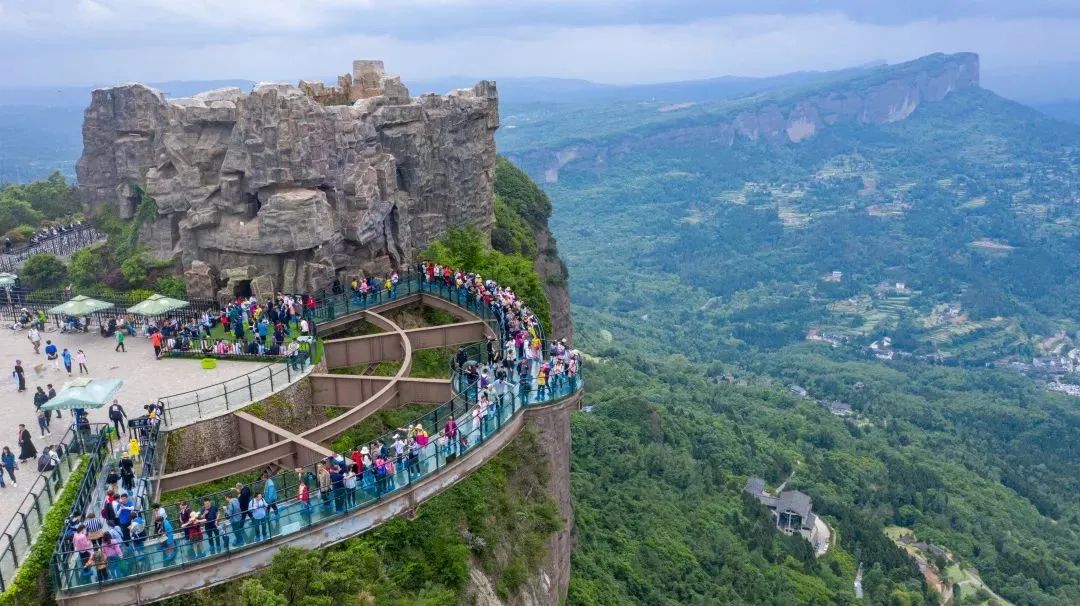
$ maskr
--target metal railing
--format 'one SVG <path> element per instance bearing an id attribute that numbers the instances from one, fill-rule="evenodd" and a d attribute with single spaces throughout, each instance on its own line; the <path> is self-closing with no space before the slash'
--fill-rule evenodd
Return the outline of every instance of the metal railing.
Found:
<path id="1" fill-rule="evenodd" d="M 219 553 L 228 553 L 276 535 L 298 533 L 315 523 L 376 502 L 388 495 L 440 470 L 491 437 L 529 405 L 546 404 L 572 396 L 584 388 L 580 374 L 553 377 L 541 387 L 532 374 L 518 376 L 510 369 L 516 387 L 495 394 L 485 407 L 477 405 L 481 391 L 479 382 L 468 383 L 460 365 L 451 367 L 452 399 L 410 422 L 407 427 L 422 426 L 431 439 L 416 456 L 397 457 L 398 469 L 379 478 L 371 467 L 365 470 L 351 490 L 336 487 L 331 491 L 321 493 L 322 506 L 317 509 L 288 495 L 296 494 L 300 483 L 317 475 L 318 463 L 296 471 L 282 472 L 271 478 L 283 497 L 273 503 L 275 518 L 271 523 L 268 511 L 265 522 L 252 520 L 253 534 L 244 530 L 245 515 L 230 521 L 224 500 L 233 493 L 232 489 L 208 495 L 194 501 L 197 505 L 209 498 L 219 509 L 216 523 L 208 526 L 203 521 L 199 535 L 206 532 L 206 539 L 191 539 L 178 520 L 178 503 L 164 506 L 174 531 L 149 538 L 132 539 L 121 544 L 123 558 L 109 562 L 108 573 L 97 578 L 97 583 L 111 582 L 179 566 Z M 359 299 L 352 292 L 326 296 L 324 292 L 315 310 L 306 314 L 317 321 L 326 321 L 419 292 L 431 293 L 453 302 L 488 322 L 498 341 L 502 353 L 504 330 L 492 307 L 470 295 L 467 290 L 422 280 L 419 275 L 408 275 L 392 289 L 382 289 Z M 60 591 L 76 591 L 96 587 L 81 555 L 60 545 L 53 557 L 53 571 Z M 192 409 L 201 418 L 203 408 L 210 401 L 229 409 L 230 381 L 215 386 L 162 398 L 167 424 L 179 409 Z M 466 347 L 466 356 L 475 363 L 489 363 L 486 344 L 479 343 Z M 256 400 L 250 375 L 267 371 L 271 374 L 257 382 L 269 381 L 273 392 L 274 364 L 247 374 L 247 402 Z M 450 418 L 460 421 L 454 435 L 448 434 L 444 426 Z M 248 484 L 253 495 L 265 488 L 264 481 Z M 377 440 L 389 446 L 394 432 L 388 432 Z M 185 550 L 179 550 L 175 532 L 182 532 Z M 280 513 L 287 505 L 297 505 L 296 511 Z M 545 341 L 542 351 L 546 354 L 548 345 Z M 311 494 L 319 494 L 317 484 Z"/>
<path id="2" fill-rule="evenodd" d="M 106 238 L 107 234 L 90 225 L 81 225 L 74 228 L 38 240 L 19 247 L 14 248 L 10 251 L 0 250 L 0 271 L 16 273 L 27 259 L 38 254 L 52 254 L 58 256 L 64 256 L 70 254 Z"/>
<path id="3" fill-rule="evenodd" d="M 32 471 L 35 475 L 28 491 L 0 536 L 0 591 L 6 590 L 13 580 L 18 567 L 22 564 L 37 538 L 44 524 L 46 514 L 59 498 L 66 480 L 75 469 L 78 456 L 92 448 L 95 438 L 89 439 L 70 426 L 59 442 L 65 451 L 58 465 L 48 472 Z M 37 459 L 28 462 L 28 466 L 37 466 Z M 1 468 L 0 473 L 6 473 Z"/>
<path id="4" fill-rule="evenodd" d="M 271 395 L 278 390 L 290 384 L 297 378 L 304 376 L 311 367 L 311 359 L 307 356 L 301 356 L 295 359 L 289 359 L 266 365 L 237 377 L 207 387 L 162 397 L 158 401 L 164 408 L 163 422 L 169 427 L 203 418 L 204 413 L 227 411 L 242 407 Z"/>
<path id="5" fill-rule="evenodd" d="M 249 506 L 248 512 L 262 516 L 257 519 L 245 512 L 230 514 L 226 504 L 227 498 L 238 494 L 234 488 L 189 499 L 197 513 L 207 499 L 218 509 L 214 524 L 199 523 L 197 536 L 179 522 L 179 503 L 164 504 L 171 532 L 120 542 L 122 557 L 108 561 L 107 573 L 94 578 L 82 555 L 72 549 L 58 549 L 53 558 L 53 573 L 60 591 L 66 593 L 96 589 L 103 584 L 121 582 L 229 554 L 280 536 L 302 533 L 313 525 L 377 503 L 385 498 L 443 470 L 494 436 L 531 405 L 551 404 L 578 393 L 585 385 L 579 375 L 560 382 L 545 394 L 534 388 L 508 393 L 495 399 L 482 415 L 472 413 L 469 394 L 458 394 L 435 410 L 413 421 L 410 426 L 420 424 L 428 431 L 430 439 L 417 455 L 391 456 L 392 468 L 381 474 L 371 466 L 355 477 L 355 486 L 346 489 L 344 482 L 320 491 L 318 464 L 276 474 L 270 478 L 277 491 L 277 498 L 261 512 Z M 259 481 L 247 484 L 253 497 L 266 491 L 267 482 Z M 455 434 L 448 434 L 439 426 L 453 415 L 458 426 Z M 299 499 L 301 481 L 308 486 L 310 498 L 306 503 Z M 370 441 L 392 445 L 394 431 Z"/>

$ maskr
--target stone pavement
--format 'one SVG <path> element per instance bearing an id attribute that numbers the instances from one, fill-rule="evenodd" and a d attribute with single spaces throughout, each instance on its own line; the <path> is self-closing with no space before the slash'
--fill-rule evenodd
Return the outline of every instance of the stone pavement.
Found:
<path id="1" fill-rule="evenodd" d="M 171 359 L 155 360 L 150 342 L 142 336 L 128 338 L 125 342 L 127 352 L 115 352 L 115 339 L 102 338 L 96 330 L 82 334 L 60 333 L 51 325 L 42 335 L 42 353 L 47 339 L 51 339 L 62 351 L 66 346 L 72 353 L 81 348 L 86 354 L 91 378 L 119 378 L 125 382 L 117 397 L 130 417 L 138 417 L 144 412 L 141 406 L 157 401 L 160 397 L 200 388 L 231 379 L 265 366 L 266 363 L 219 360 L 215 369 L 203 370 L 198 359 Z M 59 370 L 41 354 L 35 355 L 24 331 L 13 331 L 6 325 L 0 328 L 0 446 L 9 446 L 17 456 L 17 425 L 23 422 L 30 431 L 39 454 L 44 446 L 58 442 L 73 420 L 70 412 L 65 411 L 62 418 L 52 417 L 51 436 L 40 438 L 33 401 L 33 393 L 38 385 L 44 387 L 50 382 L 59 393 L 66 381 L 78 377 L 77 364 L 73 364 L 73 375 L 69 378 L 61 363 Z M 0 489 L 0 527 L 7 524 L 37 474 L 36 463 L 28 463 L 15 472 L 20 486 Z M 16 359 L 21 359 L 27 376 L 27 391 L 19 394 L 12 373 Z M 88 411 L 91 422 L 108 423 L 106 409 Z"/>

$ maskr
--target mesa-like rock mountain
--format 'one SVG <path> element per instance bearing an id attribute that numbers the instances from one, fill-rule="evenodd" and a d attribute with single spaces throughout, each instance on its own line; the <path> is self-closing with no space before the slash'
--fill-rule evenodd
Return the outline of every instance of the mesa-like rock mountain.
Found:
<path id="1" fill-rule="evenodd" d="M 275 291 L 306 291 L 330 286 L 338 270 L 377 272 L 407 265 L 421 249 L 450 228 L 472 226 L 488 232 L 493 222 L 492 172 L 495 162 L 494 130 L 499 126 L 498 97 L 494 82 L 482 81 L 470 89 L 412 97 L 399 78 L 384 74 L 381 62 L 356 61 L 352 74 L 341 77 L 336 88 L 305 80 L 299 86 L 263 83 L 246 94 L 237 87 L 215 90 L 176 100 L 143 85 L 133 84 L 95 90 L 83 124 L 84 152 L 77 165 L 81 196 L 92 212 L 112 206 L 121 218 L 142 220 L 138 239 L 158 258 L 182 261 L 190 295 L 206 297 L 252 292 L 263 297 Z"/>

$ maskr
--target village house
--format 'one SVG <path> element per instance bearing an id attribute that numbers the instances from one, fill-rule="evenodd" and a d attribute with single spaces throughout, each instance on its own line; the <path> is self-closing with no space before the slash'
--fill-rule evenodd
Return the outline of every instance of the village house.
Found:
<path id="1" fill-rule="evenodd" d="M 752 477 L 747 480 L 744 490 L 755 498 L 772 512 L 777 529 L 789 535 L 798 533 L 813 545 L 818 555 L 824 554 L 828 547 L 830 532 L 827 525 L 820 521 L 812 511 L 812 500 L 810 496 L 797 490 L 784 490 L 777 496 L 770 495 L 765 489 L 765 481 L 760 478 Z"/>

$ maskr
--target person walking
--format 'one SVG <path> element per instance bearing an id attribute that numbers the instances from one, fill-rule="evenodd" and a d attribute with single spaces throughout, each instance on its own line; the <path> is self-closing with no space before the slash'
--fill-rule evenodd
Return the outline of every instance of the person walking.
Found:
<path id="1" fill-rule="evenodd" d="M 70 351 L 66 348 L 64 348 L 61 355 L 62 361 L 68 375 L 70 376 L 72 372 L 72 355 Z"/>
<path id="2" fill-rule="evenodd" d="M 18 429 L 18 444 L 20 448 L 19 462 L 23 463 L 28 460 L 36 459 L 37 455 L 36 449 L 32 442 L 30 433 L 26 428 L 24 424 L 19 424 Z"/>
<path id="3" fill-rule="evenodd" d="M 40 344 L 41 342 L 40 333 L 36 327 L 32 324 L 28 331 L 27 336 L 33 347 L 36 355 L 40 353 Z"/>
<path id="4" fill-rule="evenodd" d="M 115 335 L 116 340 L 117 344 L 113 351 L 122 352 L 127 352 L 124 345 L 125 335 L 126 333 L 122 330 L 116 330 Z"/>
<path id="5" fill-rule="evenodd" d="M 18 385 L 18 392 L 23 392 L 26 390 L 25 371 L 20 360 L 17 359 L 14 367 L 13 374 L 17 381 Z"/>
<path id="6" fill-rule="evenodd" d="M 114 399 L 108 410 L 108 417 L 113 423 L 117 436 L 119 436 L 122 432 L 126 434 L 126 429 L 122 421 L 127 418 L 126 412 L 118 402 L 118 400 Z"/>
<path id="7" fill-rule="evenodd" d="M 59 371 L 59 360 L 58 347 L 49 340 L 46 340 L 46 346 L 44 351 L 47 359 L 48 360 L 54 361 L 54 368 Z"/>
<path id="8" fill-rule="evenodd" d="M 36 410 L 39 427 L 41 431 L 41 437 L 44 438 L 49 431 L 49 427 L 52 415 L 42 410 L 42 406 L 48 401 L 48 396 L 42 387 L 38 386 L 35 393 L 33 402 Z"/>
<path id="9" fill-rule="evenodd" d="M 86 364 L 87 359 L 85 354 L 83 350 L 79 349 L 76 353 L 75 359 L 78 364 L 80 374 L 89 374 L 87 365 Z"/>
<path id="10" fill-rule="evenodd" d="M 2 452 L 0 455 L 0 464 L 3 468 L 0 472 L 1 475 L 4 471 L 6 471 L 11 480 L 13 487 L 17 487 L 17 483 L 14 471 L 16 467 L 16 461 L 15 456 L 8 446 L 4 446 Z"/>
<path id="11" fill-rule="evenodd" d="M 269 510 L 273 513 L 274 520 L 278 518 L 279 514 L 277 503 L 278 495 L 276 486 L 272 478 L 270 477 L 268 472 L 263 472 L 262 477 L 264 483 L 263 494 Z"/>
<path id="12" fill-rule="evenodd" d="M 57 394 L 55 389 L 52 384 L 47 384 L 47 390 L 48 400 L 51 400 L 55 398 Z M 63 417 L 62 416 L 61 412 L 58 408 L 55 412 L 58 419 Z"/>

